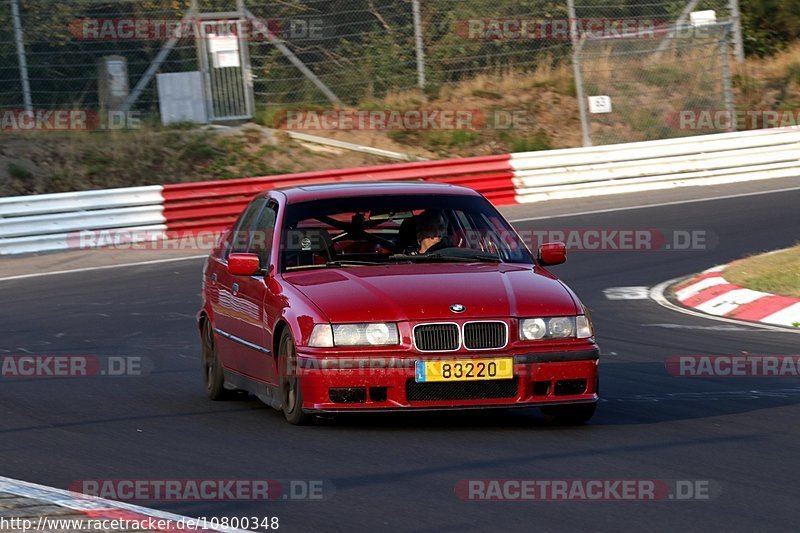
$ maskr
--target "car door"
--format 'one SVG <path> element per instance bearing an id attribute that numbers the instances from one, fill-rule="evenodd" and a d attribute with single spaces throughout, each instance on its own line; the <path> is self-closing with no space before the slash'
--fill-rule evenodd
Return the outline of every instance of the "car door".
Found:
<path id="1" fill-rule="evenodd" d="M 238 313 L 235 319 L 235 331 L 242 347 L 240 363 L 240 372 L 263 383 L 277 384 L 276 368 L 273 360 L 271 336 L 267 330 L 268 324 L 264 303 L 269 294 L 265 275 L 269 272 L 272 247 L 278 213 L 278 206 L 276 200 L 270 199 L 252 226 L 246 252 L 259 255 L 262 272 L 254 276 L 235 276 L 234 282 L 238 290 L 233 295 L 234 302 L 241 311 L 248 311 Z"/>
<path id="2" fill-rule="evenodd" d="M 221 255 L 222 268 L 215 269 L 210 282 L 215 285 L 217 294 L 214 310 L 214 322 L 221 359 L 226 369 L 245 375 L 246 360 L 248 352 L 243 335 L 246 330 L 245 324 L 249 320 L 258 320 L 261 316 L 260 306 L 252 302 L 243 292 L 241 276 L 232 276 L 227 269 L 227 258 L 232 253 L 246 253 L 249 249 L 254 227 L 267 202 L 263 197 L 253 201 L 239 218 L 232 231 L 228 245 Z"/>

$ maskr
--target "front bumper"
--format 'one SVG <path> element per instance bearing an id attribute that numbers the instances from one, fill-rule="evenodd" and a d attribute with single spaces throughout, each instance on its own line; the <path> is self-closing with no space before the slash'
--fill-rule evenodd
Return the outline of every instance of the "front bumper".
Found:
<path id="1" fill-rule="evenodd" d="M 525 407 L 577 403 L 591 403 L 597 401 L 599 350 L 595 348 L 570 351 L 475 356 L 471 354 L 453 354 L 446 359 L 468 359 L 477 360 L 487 357 L 514 357 L 514 380 L 502 380 L 419 384 L 414 381 L 414 362 L 426 358 L 409 354 L 387 357 L 315 357 L 299 353 L 297 364 L 305 411 L 315 412 L 392 411 L 486 408 L 491 407 Z"/>

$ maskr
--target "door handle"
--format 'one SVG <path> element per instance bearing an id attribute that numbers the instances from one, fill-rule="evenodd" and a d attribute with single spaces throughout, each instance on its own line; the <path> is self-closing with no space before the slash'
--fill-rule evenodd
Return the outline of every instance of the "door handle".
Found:
<path id="1" fill-rule="evenodd" d="M 214 272 L 211 276 L 211 281 L 212 283 L 216 283 L 217 279 L 217 274 L 215 273 Z"/>
<path id="2" fill-rule="evenodd" d="M 239 285 L 238 283 L 234 283 L 232 286 L 232 291 L 235 295 L 237 293 L 239 289 Z"/>

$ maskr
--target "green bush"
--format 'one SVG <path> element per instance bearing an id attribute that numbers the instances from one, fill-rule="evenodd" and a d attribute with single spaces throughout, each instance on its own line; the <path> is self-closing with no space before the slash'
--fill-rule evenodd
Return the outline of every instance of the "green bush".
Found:
<path id="1" fill-rule="evenodd" d="M 520 152 L 527 152 L 544 150 L 548 150 L 552 149 L 552 144 L 550 139 L 546 132 L 540 130 L 531 136 L 511 138 L 510 141 L 510 145 L 511 151 L 515 153 Z"/>

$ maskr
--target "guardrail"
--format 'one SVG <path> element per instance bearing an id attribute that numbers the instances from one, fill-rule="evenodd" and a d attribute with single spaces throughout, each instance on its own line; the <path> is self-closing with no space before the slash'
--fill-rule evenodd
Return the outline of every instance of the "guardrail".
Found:
<path id="1" fill-rule="evenodd" d="M 473 187 L 497 203 L 513 202 L 514 191 L 508 155 L 486 157 L 420 162 L 241 179 L 134 188 L 16 197 L 0 199 L 0 255 L 59 250 L 82 246 L 79 233 L 83 231 L 118 230 L 133 233 L 146 230 L 148 239 L 164 232 L 204 232 L 220 230 L 230 225 L 254 195 L 270 188 L 329 182 L 412 180 L 441 181 Z"/>
<path id="2" fill-rule="evenodd" d="M 512 154 L 511 163 L 515 176 L 516 202 L 526 203 L 551 199 L 585 196 L 600 188 L 607 194 L 630 191 L 634 187 L 638 190 L 651 190 L 682 185 L 699 185 L 750 180 L 800 176 L 800 130 L 769 129 L 734 133 L 720 134 L 586 148 Z"/>
<path id="3" fill-rule="evenodd" d="M 171 185 L 164 186 L 164 214 L 170 230 L 214 230 L 229 226 L 242 210 L 252 196 L 262 191 L 274 188 L 318 183 L 341 182 L 412 180 L 437 181 L 469 186 L 482 192 L 491 200 L 502 203 L 512 202 L 514 194 L 512 179 L 513 173 L 509 164 L 510 155 L 434 161 L 302 173 L 255 178 Z"/>
<path id="4" fill-rule="evenodd" d="M 149 230 L 166 229 L 163 204 L 162 186 L 140 187 L 0 198 L 0 255 L 65 249 L 70 247 L 69 237 L 82 230 L 145 228 Z"/>
<path id="5" fill-rule="evenodd" d="M 800 177 L 800 130 L 773 129 L 606 146 L 436 161 L 429 161 L 231 180 L 6 198 L 0 198 L 0 255 L 71 248 L 76 234 L 84 230 L 139 230 L 188 232 L 215 231 L 230 225 L 254 194 L 273 188 L 314 183 L 407 180 L 437 181 L 472 187 L 498 205 L 593 195 L 784 177 Z"/>

